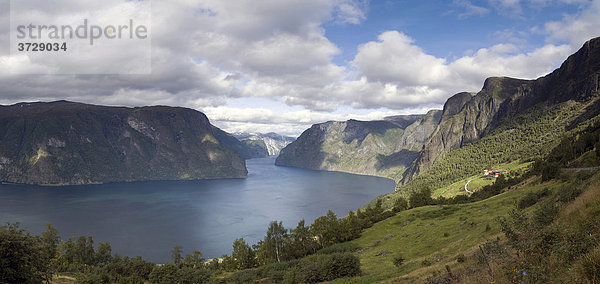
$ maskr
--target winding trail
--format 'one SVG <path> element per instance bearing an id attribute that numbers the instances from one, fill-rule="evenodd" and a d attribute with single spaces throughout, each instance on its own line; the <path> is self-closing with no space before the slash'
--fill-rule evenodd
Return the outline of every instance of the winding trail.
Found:
<path id="1" fill-rule="evenodd" d="M 474 192 L 470 191 L 469 191 L 467 187 L 470 182 L 474 179 L 476 178 L 474 178 L 469 180 L 468 180 L 464 187 L 465 191 L 471 194 Z"/>

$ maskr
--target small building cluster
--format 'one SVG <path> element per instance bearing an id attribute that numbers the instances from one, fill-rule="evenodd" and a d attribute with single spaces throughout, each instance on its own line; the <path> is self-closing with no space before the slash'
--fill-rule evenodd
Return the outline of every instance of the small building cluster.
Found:
<path id="1" fill-rule="evenodd" d="M 488 177 L 497 178 L 500 174 L 500 170 L 487 169 L 485 170 L 484 171 L 484 176 Z"/>

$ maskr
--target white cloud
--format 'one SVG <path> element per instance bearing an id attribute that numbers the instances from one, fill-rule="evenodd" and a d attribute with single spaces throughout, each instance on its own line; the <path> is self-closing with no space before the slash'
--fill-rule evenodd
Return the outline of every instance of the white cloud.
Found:
<path id="1" fill-rule="evenodd" d="M 387 31 L 380 34 L 377 42 L 369 42 L 358 47 L 358 53 L 352 62 L 369 80 L 394 83 L 401 85 L 426 84 L 437 84 L 443 79 L 448 76 L 448 71 L 445 65 L 445 59 L 432 56 L 425 53 L 421 48 L 414 44 L 414 40 L 404 34 L 397 31 Z"/>
<path id="2" fill-rule="evenodd" d="M 365 0 L 361 0 L 357 1 L 353 0 L 342 0 L 338 2 L 338 3 L 334 14 L 338 23 L 342 23 L 343 24 L 347 23 L 354 24 L 359 24 L 367 18 L 365 14 L 368 7 L 368 2 Z"/>
<path id="3" fill-rule="evenodd" d="M 551 42 L 567 42 L 571 45 L 572 49 L 578 49 L 586 41 L 592 38 L 600 36 L 600 1 L 595 0 L 590 3 L 591 4 L 576 15 L 565 15 L 561 21 L 548 22 L 545 26 L 545 31 L 548 35 L 547 41 Z"/>
<path id="4" fill-rule="evenodd" d="M 481 6 L 474 5 L 471 1 L 467 0 L 453 0 L 454 5 L 464 9 L 464 11 L 458 14 L 458 17 L 462 19 L 467 18 L 471 16 L 481 16 L 485 15 L 489 13 L 489 9 L 486 8 Z"/>
<path id="5" fill-rule="evenodd" d="M 430 54 L 408 35 L 396 30 L 382 31 L 377 38 L 360 45 L 352 61 L 344 66 L 333 62 L 341 50 L 326 37 L 324 23 L 343 25 L 361 24 L 366 18 L 368 2 L 353 0 L 244 0 L 234 1 L 208 0 L 202 1 L 174 0 L 170 1 L 153 1 L 152 34 L 152 74 L 148 76 L 106 76 L 102 75 L 56 76 L 16 76 L 5 73 L 9 68 L 19 68 L 27 58 L 11 57 L 0 48 L 0 83 L 4 90 L 0 95 L 0 103 L 13 103 L 19 101 L 67 99 L 92 103 L 133 106 L 157 104 L 191 107 L 205 111 L 212 121 L 230 131 L 274 131 L 286 134 L 297 134 L 312 124 L 329 120 L 346 120 L 350 118 L 369 120 L 399 113 L 424 113 L 426 109 L 440 106 L 452 94 L 462 91 L 478 91 L 485 78 L 491 76 L 509 76 L 532 79 L 550 72 L 582 43 L 600 30 L 600 3 L 596 1 L 577 15 L 565 17 L 562 21 L 549 23 L 544 27 L 548 37 L 547 45 L 532 49 L 524 49 L 522 31 L 506 30 L 495 32 L 494 37 L 504 43 L 472 51 L 459 58 L 444 58 Z M 459 17 L 485 15 L 494 9 L 506 9 L 528 5 L 550 5 L 558 0 L 501 1 L 491 0 L 493 5 L 486 7 L 475 1 L 457 0 L 453 4 L 465 10 Z M 264 108 L 223 106 L 237 98 L 258 98 L 274 98 L 281 106 Z M 66 13 L 91 1 L 71 0 L 71 6 L 51 8 Z M 91 58 L 90 64 L 104 60 L 120 64 L 121 58 L 107 54 L 105 58 Z M 388 109 L 382 113 L 373 111 L 357 116 L 345 114 L 382 108 Z M 7 31 L 0 25 L 0 43 L 7 43 Z M 0 23 L 9 17 L 5 9 L 0 9 Z M 49 63 L 30 68 L 53 68 Z M 8 0 L 0 0 L 1 6 Z"/>
<path id="6" fill-rule="evenodd" d="M 342 97 L 346 94 L 359 99 L 354 102 L 356 107 L 372 107 L 378 105 L 396 109 L 413 106 L 440 103 L 453 94 L 462 91 L 478 91 L 486 78 L 493 76 L 509 76 L 532 80 L 548 73 L 569 55 L 571 49 L 566 45 L 547 45 L 527 53 L 522 53 L 518 47 L 512 44 L 500 44 L 487 48 L 483 48 L 450 62 L 443 58 L 438 58 L 428 54 L 415 44 L 414 40 L 406 35 L 396 31 L 382 32 L 378 39 L 360 46 L 353 63 L 363 76 L 358 80 L 342 82 L 326 88 L 336 97 Z"/>

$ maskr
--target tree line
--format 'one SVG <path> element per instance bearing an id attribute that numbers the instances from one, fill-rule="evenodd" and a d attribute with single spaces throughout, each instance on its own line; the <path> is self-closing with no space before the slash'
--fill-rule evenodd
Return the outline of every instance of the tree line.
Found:
<path id="1" fill-rule="evenodd" d="M 219 259 L 206 260 L 200 251 L 194 251 L 190 254 L 184 254 L 182 246 L 175 246 L 171 252 L 171 262 L 159 265 L 137 257 L 133 258 L 112 253 L 111 245 L 107 242 L 95 244 L 91 236 L 72 237 L 62 240 L 53 226 L 48 225 L 45 231 L 39 235 L 33 235 L 21 228 L 18 223 L 9 223 L 0 227 L 0 283 L 49 283 L 56 274 L 74 276 L 79 283 L 143 283 L 147 281 L 154 283 L 238 283 L 239 274 L 234 273 L 232 277 L 223 277 L 232 272 L 261 268 L 261 271 L 271 271 L 271 267 L 280 272 L 272 276 L 279 280 L 283 280 L 282 266 L 291 280 L 305 282 L 314 282 L 332 280 L 339 277 L 354 276 L 360 274 L 360 261 L 351 252 L 357 248 L 338 245 L 359 237 L 362 230 L 392 215 L 392 211 L 384 211 L 380 203 L 361 211 L 351 212 L 344 218 L 338 218 L 334 212 L 329 210 L 326 215 L 316 219 L 308 226 L 304 220 L 299 221 L 295 228 L 286 229 L 280 221 L 271 222 L 263 239 L 252 246 L 241 237 L 233 242 L 233 252 L 229 255 L 224 255 Z"/>

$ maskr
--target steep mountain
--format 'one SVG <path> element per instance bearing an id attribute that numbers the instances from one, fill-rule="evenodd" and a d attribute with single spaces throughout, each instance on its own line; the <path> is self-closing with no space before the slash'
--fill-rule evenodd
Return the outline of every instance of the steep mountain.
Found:
<path id="1" fill-rule="evenodd" d="M 250 147 L 254 147 L 259 148 L 264 150 L 261 152 L 266 152 L 268 156 L 274 156 L 279 155 L 280 151 L 286 146 L 295 140 L 294 138 L 286 136 L 281 135 L 276 133 L 271 132 L 266 134 L 260 133 L 234 133 L 233 135 L 238 139 Z"/>
<path id="2" fill-rule="evenodd" d="M 414 165 L 406 172 L 404 183 L 411 180 L 413 176 L 418 174 L 432 165 L 447 153 L 451 151 L 459 148 L 469 143 L 479 140 L 490 123 L 494 120 L 502 102 L 512 94 L 520 94 L 531 85 L 530 81 L 507 78 L 488 78 L 485 82 L 482 90 L 475 96 L 469 93 L 460 93 L 455 95 L 448 99 L 444 106 L 440 123 L 433 132 L 425 144 L 424 148 Z"/>
<path id="3" fill-rule="evenodd" d="M 343 122 L 332 121 L 314 125 L 303 133 L 297 140 L 281 150 L 280 154 L 276 161 L 276 165 L 289 166 L 320 170 L 340 171 L 361 174 L 375 175 L 398 179 L 404 170 L 413 162 L 426 139 L 429 135 L 428 131 L 433 131 L 440 118 L 440 111 L 432 111 L 425 115 L 410 116 L 404 117 L 398 116 L 386 118 L 382 121 L 364 121 L 350 120 Z"/>
<path id="4" fill-rule="evenodd" d="M 62 101 L 48 103 L 21 103 L 0 108 L 0 180 L 8 182 L 51 185 L 82 184 L 145 180 L 170 180 L 216 178 L 238 178 L 247 176 L 244 159 L 218 139 L 220 130 L 212 126 L 204 114 L 191 109 L 161 106 L 133 108 L 100 106 Z"/>
<path id="5" fill-rule="evenodd" d="M 599 89 L 600 59 L 600 38 L 595 38 L 585 43 L 581 49 L 571 56 L 557 69 L 548 75 L 535 80 L 524 80 L 502 77 L 488 78 L 480 92 L 471 97 L 459 94 L 449 99 L 445 106 L 441 122 L 426 143 L 418 158 L 406 173 L 401 183 L 406 184 L 429 169 L 437 163 L 446 164 L 457 163 L 484 145 L 505 143 L 506 147 L 517 141 L 513 148 L 545 146 L 546 149 L 539 149 L 538 153 L 528 158 L 538 157 L 554 142 L 560 138 L 559 134 L 573 128 L 600 113 Z M 489 156 L 488 162 L 500 161 L 507 162 L 503 154 L 509 152 L 504 149 L 494 148 L 502 152 Z M 464 149 L 448 157 L 449 154 L 459 149 Z M 476 142 L 480 144 L 464 148 Z M 526 160 L 526 155 L 517 155 Z M 436 171 L 443 172 L 439 165 Z M 439 176 L 433 179 L 444 180 Z M 544 133 L 538 131 L 545 128 Z M 431 171 L 427 174 L 432 177 Z"/>
<path id="6" fill-rule="evenodd" d="M 416 121 L 406 127 L 404 133 L 401 138 L 399 142 L 401 147 L 406 147 L 420 150 L 423 144 L 435 129 L 440 122 L 442 111 L 440 110 L 429 110 L 424 116 L 420 116 Z"/>
<path id="7" fill-rule="evenodd" d="M 242 157 L 245 159 L 259 158 L 268 157 L 269 155 L 267 147 L 262 143 L 257 143 L 253 140 L 242 140 L 235 137 L 237 136 L 228 133 L 216 127 L 213 127 L 215 137 L 222 143 L 227 147 L 235 151 Z"/>

